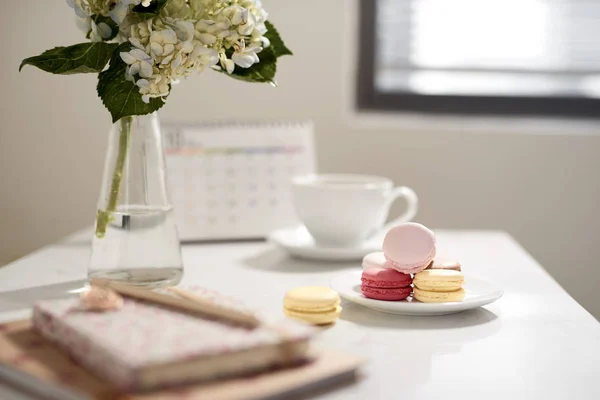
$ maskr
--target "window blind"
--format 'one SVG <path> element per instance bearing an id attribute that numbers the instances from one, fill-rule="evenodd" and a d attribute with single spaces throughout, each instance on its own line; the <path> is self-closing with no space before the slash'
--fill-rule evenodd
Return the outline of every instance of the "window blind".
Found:
<path id="1" fill-rule="evenodd" d="M 586 97 L 600 99 L 600 0 L 376 0 L 375 87 L 382 92 L 406 92 L 418 94 L 482 96 Z"/>

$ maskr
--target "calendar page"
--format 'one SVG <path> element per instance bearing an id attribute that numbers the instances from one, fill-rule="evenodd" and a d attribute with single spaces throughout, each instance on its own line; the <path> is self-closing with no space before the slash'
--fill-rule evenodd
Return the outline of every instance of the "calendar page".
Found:
<path id="1" fill-rule="evenodd" d="M 167 165 L 167 178 L 180 237 L 183 241 L 229 239 L 262 238 L 273 230 L 298 224 L 291 201 L 290 181 L 293 176 L 314 173 L 316 168 L 312 124 L 308 122 L 298 123 L 242 124 L 236 123 L 209 124 L 194 126 L 166 125 L 162 127 Z"/>

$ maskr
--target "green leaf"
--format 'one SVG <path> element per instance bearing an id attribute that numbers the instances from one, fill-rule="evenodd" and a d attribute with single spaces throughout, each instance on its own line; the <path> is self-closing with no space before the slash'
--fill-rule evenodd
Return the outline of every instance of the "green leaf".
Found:
<path id="1" fill-rule="evenodd" d="M 97 88 L 97 92 L 103 103 L 111 114 L 113 123 L 124 117 L 129 116 L 149 114 L 159 109 L 164 105 L 164 101 L 159 98 L 152 98 L 149 103 L 144 103 L 138 87 L 131 81 L 127 80 L 125 75 L 127 64 L 120 58 L 120 53 L 129 51 L 132 47 L 130 43 L 123 43 L 116 48 L 110 60 L 110 64 L 108 69 L 100 73 Z"/>
<path id="2" fill-rule="evenodd" d="M 269 47 L 264 49 L 258 54 L 260 61 L 248 68 L 243 68 L 236 65 L 233 72 L 229 74 L 224 70 L 220 70 L 232 78 L 248 82 L 269 83 L 276 85 L 274 78 L 276 73 L 276 57 L 274 51 Z"/>
<path id="3" fill-rule="evenodd" d="M 110 27 L 111 31 L 111 36 L 107 38 L 103 38 L 102 40 L 104 41 L 108 41 L 114 39 L 117 35 L 119 31 L 119 28 L 117 24 L 109 17 L 104 16 L 100 15 L 92 15 L 91 18 L 98 26 L 101 22 L 106 24 Z M 89 38 L 91 31 L 92 30 L 89 31 L 86 37 Z"/>
<path id="4" fill-rule="evenodd" d="M 141 3 L 133 7 L 132 11 L 142 14 L 150 14 L 155 15 L 167 4 L 168 0 L 153 0 L 148 7 L 144 7 Z"/>
<path id="5" fill-rule="evenodd" d="M 92 73 L 97 73 L 102 71 L 108 62 L 113 51 L 117 48 L 118 44 L 99 42 L 79 44 L 67 47 L 58 47 L 46 51 L 40 55 L 24 59 L 19 68 L 20 72 L 25 65 L 32 65 L 50 73 L 59 74 Z"/>
<path id="6" fill-rule="evenodd" d="M 273 51 L 276 57 L 277 58 L 284 55 L 293 55 L 292 51 L 285 45 L 274 25 L 268 21 L 264 21 L 267 28 L 267 31 L 264 36 L 270 41 L 270 47 Z"/>

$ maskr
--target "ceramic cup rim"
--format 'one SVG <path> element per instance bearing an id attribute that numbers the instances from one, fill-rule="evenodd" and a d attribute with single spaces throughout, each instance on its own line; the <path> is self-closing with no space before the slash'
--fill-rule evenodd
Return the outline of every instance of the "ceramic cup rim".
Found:
<path id="1" fill-rule="evenodd" d="M 376 175 L 358 174 L 327 173 L 325 174 L 310 174 L 292 177 L 292 185 L 296 187 L 316 188 L 320 189 L 345 191 L 350 190 L 363 190 L 368 189 L 379 190 L 393 187 L 392 179 Z"/>

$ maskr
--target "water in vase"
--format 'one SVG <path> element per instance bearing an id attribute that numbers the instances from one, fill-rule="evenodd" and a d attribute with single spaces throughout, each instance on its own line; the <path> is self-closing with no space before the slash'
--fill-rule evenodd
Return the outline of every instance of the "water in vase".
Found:
<path id="1" fill-rule="evenodd" d="M 92 243 L 92 252 L 88 269 L 88 278 L 100 277 L 116 282 L 152 287 L 174 285 L 181 280 L 183 269 L 179 242 L 166 182 L 166 170 L 158 118 L 155 113 L 150 115 L 123 118 L 115 123 L 110 131 L 104 171 L 98 202 L 95 233 Z"/>
<path id="2" fill-rule="evenodd" d="M 111 217 L 103 237 L 94 236 L 92 246 L 92 254 L 89 267 L 89 276 L 106 278 L 116 282 L 147 286 L 166 286 L 178 284 L 182 276 L 183 269 L 178 236 L 174 220 L 172 207 L 131 205 L 119 207 L 116 212 L 111 213 Z"/>

